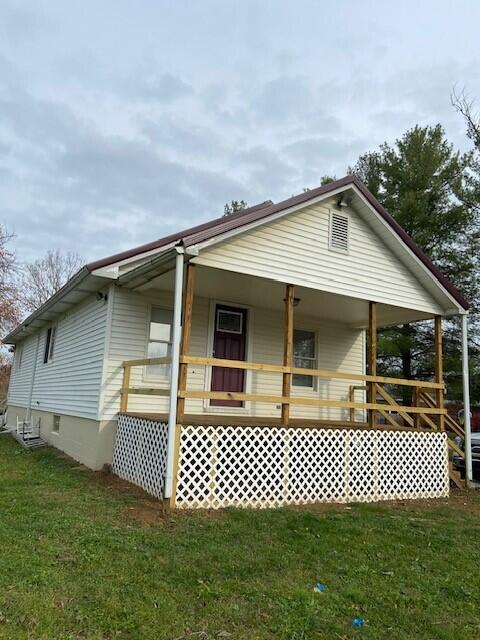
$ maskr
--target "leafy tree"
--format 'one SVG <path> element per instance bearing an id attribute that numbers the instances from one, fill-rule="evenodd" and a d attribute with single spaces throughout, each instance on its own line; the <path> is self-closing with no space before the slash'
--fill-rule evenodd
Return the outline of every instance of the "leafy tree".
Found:
<path id="1" fill-rule="evenodd" d="M 478 221 L 471 200 L 468 178 L 471 156 L 456 151 L 446 139 L 441 124 L 433 127 L 413 127 L 392 145 L 385 143 L 376 151 L 364 154 L 349 171 L 358 176 L 415 241 L 456 284 L 473 303 L 475 312 L 478 307 L 478 288 L 477 284 L 479 236 Z M 379 364 L 384 373 L 398 373 L 404 377 L 431 377 L 434 371 L 433 348 L 433 336 L 431 323 L 414 323 L 386 329 L 379 334 Z M 455 337 L 457 329 L 453 320 L 446 327 L 445 346 L 447 370 L 446 375 L 450 395 L 458 396 L 461 382 L 460 373 L 459 341 Z M 405 389 L 405 400 L 409 401 L 409 390 Z"/>
<path id="2" fill-rule="evenodd" d="M 243 200 L 237 201 L 239 200 L 233 200 L 229 203 L 225 204 L 224 209 L 224 217 L 229 216 L 245 209 L 248 207 L 247 202 Z"/>
<path id="3" fill-rule="evenodd" d="M 332 176 L 328 174 L 324 174 L 326 175 L 321 176 L 320 181 L 320 186 L 325 186 L 323 185 L 329 184 L 336 181 L 337 180 L 336 176 Z"/>

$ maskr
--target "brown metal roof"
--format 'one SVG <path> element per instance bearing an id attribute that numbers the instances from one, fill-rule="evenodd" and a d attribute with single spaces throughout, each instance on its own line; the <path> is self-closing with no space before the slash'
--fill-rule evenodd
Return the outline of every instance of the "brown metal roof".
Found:
<path id="1" fill-rule="evenodd" d="M 457 289 L 435 265 L 398 223 L 385 209 L 356 176 L 347 176 L 333 182 L 308 191 L 275 204 L 271 201 L 267 201 L 231 215 L 217 218 L 207 222 L 137 247 L 105 258 L 86 265 L 89 272 L 173 243 L 181 244 L 186 247 L 214 238 L 226 232 L 238 229 L 282 211 L 335 191 L 344 187 L 355 186 L 383 219 L 399 236 L 407 246 L 427 268 L 439 282 L 466 311 L 470 307 L 469 303 Z"/>

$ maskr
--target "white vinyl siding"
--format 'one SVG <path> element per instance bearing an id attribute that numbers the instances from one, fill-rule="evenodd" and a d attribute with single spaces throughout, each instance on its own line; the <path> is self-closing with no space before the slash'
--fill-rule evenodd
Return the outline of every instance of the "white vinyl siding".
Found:
<path id="1" fill-rule="evenodd" d="M 21 407 L 27 407 L 33 370 L 34 357 L 37 338 L 35 334 L 18 343 L 16 350 L 9 386 L 8 395 L 8 404 L 15 405 Z M 21 350 L 21 364 L 19 367 L 19 356 Z"/>
<path id="2" fill-rule="evenodd" d="M 148 341 L 148 330 L 151 305 L 167 308 L 173 304 L 173 294 L 169 292 L 152 292 L 148 295 L 140 295 L 117 287 L 115 291 L 107 372 L 105 378 L 104 405 L 101 411 L 101 420 L 115 417 L 119 410 L 124 360 L 145 358 Z M 364 336 L 361 330 L 303 315 L 296 311 L 295 328 L 314 331 L 317 339 L 316 362 L 320 368 L 361 373 L 364 367 Z M 252 330 L 252 361 L 262 363 L 281 364 L 283 357 L 283 312 L 257 308 L 253 310 L 253 322 L 248 322 L 248 330 Z M 196 296 L 194 300 L 190 355 L 207 356 L 210 300 Z M 314 398 L 337 399 L 348 399 L 349 386 L 359 382 L 320 379 L 313 388 L 297 387 L 292 390 L 292 395 Z M 264 372 L 251 372 L 251 390 L 253 394 L 281 395 L 282 383 L 282 374 Z M 168 398 L 144 395 L 129 395 L 128 412 L 149 413 L 167 413 Z M 348 419 L 347 410 L 293 406 L 290 413 L 294 417 L 337 419 Z M 189 366 L 188 389 L 205 390 L 207 378 L 205 366 Z M 145 379 L 143 366 L 132 369 L 131 386 L 167 388 L 169 383 Z M 278 417 L 281 409 L 275 405 L 264 403 L 248 403 L 247 408 L 251 415 Z M 199 414 L 213 412 L 211 407 L 205 409 L 203 400 L 187 400 L 186 407 L 187 413 Z M 246 412 L 229 407 L 227 412 L 231 414 Z"/>
<path id="3" fill-rule="evenodd" d="M 348 253 L 330 250 L 330 215 L 332 208 L 324 204 L 316 204 L 246 232 L 211 247 L 204 248 L 194 260 L 198 264 L 261 277 L 343 295 L 431 313 L 442 313 L 440 306 L 414 275 L 353 208 L 346 209 L 349 221 L 348 242 Z"/>
<path id="4" fill-rule="evenodd" d="M 111 334 L 107 364 L 107 370 L 101 419 L 111 419 L 118 413 L 120 405 L 120 392 L 123 374 L 123 360 L 147 358 L 148 333 L 151 305 L 167 309 L 173 307 L 173 293 L 158 291 L 144 296 L 119 288 L 115 289 Z M 195 355 L 206 355 L 208 316 L 208 301 L 196 298 L 192 318 L 191 353 Z M 168 397 L 130 395 L 127 409 L 132 412 L 168 412 Z M 154 380 L 145 378 L 145 367 L 134 367 L 131 373 L 131 386 L 140 386 L 158 388 L 169 388 L 169 382 L 165 380 Z M 204 389 L 204 367 L 189 367 L 188 384 L 193 389 Z M 202 400 L 187 403 L 187 410 L 198 413 L 202 412 Z"/>
<path id="5" fill-rule="evenodd" d="M 364 332 L 338 323 L 328 323 L 321 319 L 305 316 L 297 311 L 295 319 L 295 328 L 311 331 L 315 331 L 317 339 L 317 368 L 346 372 L 362 373 L 364 368 Z M 281 364 L 283 356 L 283 313 L 260 309 L 255 309 L 253 356 L 254 361 L 272 364 Z M 354 381 L 319 378 L 313 388 L 292 386 L 292 396 L 338 400 L 347 400 L 350 384 L 360 384 Z M 282 378 L 280 374 L 265 372 L 255 372 L 252 376 L 252 394 L 281 395 L 282 387 Z M 290 413 L 293 418 L 328 419 L 348 419 L 348 410 L 292 405 Z M 252 407 L 252 415 L 280 417 L 280 408 L 276 405 L 264 403 L 255 403 Z M 359 393 L 357 397 L 361 402 L 362 397 Z"/>
<path id="6" fill-rule="evenodd" d="M 40 337 L 32 398 L 32 408 L 55 413 L 97 419 L 99 397 L 101 382 L 106 325 L 107 303 L 93 297 L 71 310 L 56 322 L 54 357 L 44 364 L 44 355 L 48 326 L 40 330 Z M 36 339 L 36 334 L 25 341 L 21 368 L 12 375 L 9 392 L 9 404 L 26 407 L 30 388 Z"/>

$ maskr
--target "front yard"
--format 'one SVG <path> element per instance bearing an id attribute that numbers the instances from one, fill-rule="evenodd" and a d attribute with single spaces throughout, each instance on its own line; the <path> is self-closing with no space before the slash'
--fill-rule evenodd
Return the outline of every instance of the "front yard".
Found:
<path id="1" fill-rule="evenodd" d="M 457 494 L 450 501 L 374 506 L 361 505 L 258 511 L 192 512 L 163 515 L 160 504 L 111 477 L 93 473 L 50 450 L 25 451 L 6 435 L 0 436 L 0 639 L 153 639 L 158 640 L 259 639 L 378 638 L 405 639 L 472 639 L 480 637 L 480 496 Z M 358 630 L 351 625 L 354 618 L 362 617 L 367 624 Z M 317 581 L 327 584 L 325 593 L 313 592 Z"/>

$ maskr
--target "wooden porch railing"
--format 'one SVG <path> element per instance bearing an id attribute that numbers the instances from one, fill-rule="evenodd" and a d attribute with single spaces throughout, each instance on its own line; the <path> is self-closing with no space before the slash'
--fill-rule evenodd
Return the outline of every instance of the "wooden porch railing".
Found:
<path id="1" fill-rule="evenodd" d="M 410 414 L 419 414 L 432 428 L 437 426 L 429 416 L 446 416 L 446 410 L 431 403 L 427 406 L 406 406 L 398 404 L 380 385 L 387 384 L 406 386 L 422 389 L 443 390 L 445 386 L 441 383 L 355 373 L 260 363 L 195 356 L 180 356 L 180 363 L 184 365 L 212 366 L 292 375 L 297 374 L 321 378 L 375 382 L 376 390 L 386 402 L 381 404 L 377 399 L 367 402 L 358 402 L 351 397 L 347 400 L 333 400 L 329 399 L 280 395 L 255 394 L 242 392 L 215 391 L 179 389 L 178 398 L 231 400 L 257 402 L 286 405 L 294 405 L 320 407 L 329 407 L 354 410 L 374 409 L 386 417 L 394 411 L 403 417 L 409 426 L 413 426 L 414 422 Z M 171 364 L 171 358 L 147 358 L 123 362 L 124 371 L 121 395 L 121 411 L 126 412 L 128 408 L 128 396 L 135 394 L 166 396 L 170 395 L 170 390 L 143 386 L 130 386 L 132 367 L 165 364 Z"/>
<path id="2" fill-rule="evenodd" d="M 372 410 L 383 418 L 388 426 L 395 429 L 440 430 L 446 429 L 457 435 L 464 436 L 464 431 L 448 414 L 445 408 L 436 406 L 436 400 L 428 391 L 444 394 L 444 384 L 440 383 L 364 374 L 317 369 L 301 368 L 292 366 L 250 362 L 184 355 L 180 357 L 180 362 L 185 368 L 184 380 L 185 388 L 179 388 L 178 399 L 184 403 L 187 398 L 233 400 L 268 403 L 290 408 L 291 406 L 330 407 L 349 410 L 350 422 L 355 425 L 355 410 Z M 337 400 L 280 395 L 255 394 L 241 392 L 190 390 L 186 388 L 186 371 L 189 365 L 195 365 L 209 367 L 213 366 L 282 374 L 284 380 L 285 374 L 294 374 L 307 375 L 319 378 L 359 381 L 364 383 L 349 386 L 348 400 Z M 171 358 L 161 357 L 125 361 L 122 365 L 124 369 L 120 409 L 122 413 L 128 412 L 128 399 L 130 395 L 170 396 L 170 389 L 141 386 L 130 386 L 132 368 L 152 365 L 171 364 Z M 385 384 L 413 387 L 415 406 L 400 405 L 384 388 Z M 368 390 L 368 383 L 375 383 L 376 396 L 371 396 L 372 401 L 364 402 L 355 401 L 354 393 L 358 390 Z M 460 449 L 452 438 L 448 438 L 449 449 L 456 455 L 465 458 L 464 452 Z M 462 481 L 450 462 L 450 476 L 457 486 L 462 487 Z M 397 414 L 403 421 L 403 425 L 391 414 Z M 375 421 L 374 426 L 379 428 L 383 427 Z M 379 395 L 383 402 L 378 401 Z M 183 415 L 179 423 L 183 422 Z"/>
<path id="3" fill-rule="evenodd" d="M 170 396 L 170 389 L 166 389 L 141 386 L 137 387 L 131 386 L 131 372 L 134 367 L 153 365 L 171 364 L 171 358 L 167 357 L 160 357 L 156 358 L 148 358 L 124 361 L 123 364 L 123 379 L 121 391 L 120 410 L 124 414 L 128 409 L 128 401 L 129 395 L 137 395 Z"/>

